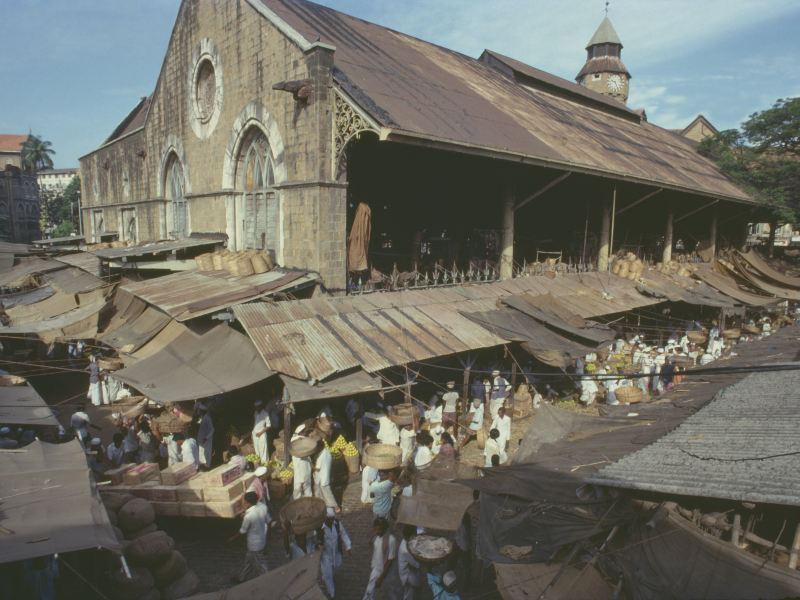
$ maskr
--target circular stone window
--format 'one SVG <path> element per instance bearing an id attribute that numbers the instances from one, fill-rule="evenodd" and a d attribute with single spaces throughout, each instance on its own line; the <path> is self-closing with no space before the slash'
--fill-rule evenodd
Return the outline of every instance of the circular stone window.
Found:
<path id="1" fill-rule="evenodd" d="M 217 48 L 210 39 L 204 38 L 193 52 L 188 72 L 186 102 L 187 100 L 189 121 L 194 132 L 200 139 L 207 139 L 213 131 L 219 118 L 223 103 L 223 77 L 221 56 Z"/>
<path id="2" fill-rule="evenodd" d="M 197 117 L 201 123 L 207 123 L 213 116 L 215 109 L 216 83 L 216 76 L 214 67 L 210 59 L 203 59 L 198 66 L 195 82 L 195 104 L 197 112 Z"/>

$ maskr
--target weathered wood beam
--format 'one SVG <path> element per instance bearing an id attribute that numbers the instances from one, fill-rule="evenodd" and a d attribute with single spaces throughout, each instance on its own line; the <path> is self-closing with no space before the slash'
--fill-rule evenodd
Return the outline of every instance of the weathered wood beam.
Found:
<path id="1" fill-rule="evenodd" d="M 569 177 L 573 172 L 566 172 L 554 179 L 539 190 L 518 203 L 513 210 L 518 210 L 525 206 L 551 189 Z"/>
<path id="2" fill-rule="evenodd" d="M 620 215 L 644 202 L 649 199 L 663 192 L 663 187 L 656 190 L 645 195 L 637 200 L 626 206 L 616 211 L 616 216 Z"/>
<path id="3" fill-rule="evenodd" d="M 675 223 L 680 222 L 693 215 L 705 209 L 715 205 L 721 201 L 715 200 L 711 202 L 693 210 L 683 215 L 676 219 L 675 218 Z"/>

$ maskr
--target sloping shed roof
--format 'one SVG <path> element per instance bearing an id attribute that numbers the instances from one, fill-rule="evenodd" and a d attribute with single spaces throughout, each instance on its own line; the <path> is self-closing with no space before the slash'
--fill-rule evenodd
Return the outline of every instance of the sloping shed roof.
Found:
<path id="1" fill-rule="evenodd" d="M 272 270 L 266 273 L 242 277 L 231 276 L 225 272 L 205 272 L 193 271 L 177 273 L 149 280 L 125 284 L 121 289 L 150 304 L 179 321 L 184 321 L 221 310 L 234 304 L 263 297 L 300 286 L 317 280 L 319 276 L 303 271 Z"/>
<path id="2" fill-rule="evenodd" d="M 323 383 L 318 383 L 311 385 L 307 382 L 283 375 L 281 378 L 288 393 L 288 402 L 294 403 L 312 400 L 324 400 L 377 391 L 382 388 L 382 383 L 380 378 L 369 374 L 360 369 L 355 371 L 327 381 Z"/>
<path id="3" fill-rule="evenodd" d="M 249 0 L 253 6 L 276 21 L 275 16 L 301 35 L 306 46 L 314 39 L 334 46 L 335 81 L 383 128 L 382 136 L 392 140 L 428 140 L 480 152 L 485 151 L 552 167 L 576 170 L 741 201 L 751 200 L 712 164 L 666 130 L 646 122 L 634 122 L 577 102 L 526 87 L 478 60 L 304 0 Z"/>
<path id="4" fill-rule="evenodd" d="M 117 126 L 108 138 L 105 140 L 104 145 L 122 137 L 140 128 L 144 125 L 152 97 L 152 95 L 147 97 L 142 97 L 136 105 L 131 111 Z"/>
<path id="5" fill-rule="evenodd" d="M 676 430 L 647 447 L 604 468 L 589 478 L 593 484 L 689 496 L 709 497 L 752 502 L 800 506 L 800 476 L 793 451 L 800 447 L 800 415 L 797 409 L 797 396 L 785 392 L 800 388 L 800 370 L 751 374 L 743 380 L 721 391 L 713 402 L 685 420 Z"/>
<path id="6" fill-rule="evenodd" d="M 24 385 L 0 386 L 0 424 L 7 425 L 48 426 L 58 426 L 58 422 L 53 412 L 36 390 L 27 381 Z"/>
<path id="7" fill-rule="evenodd" d="M 780 272 L 775 269 L 763 258 L 754 250 L 751 249 L 747 251 L 739 254 L 746 262 L 767 278 L 772 280 L 779 284 L 788 288 L 796 289 L 800 289 L 800 278 L 791 276 Z"/>
<path id="8" fill-rule="evenodd" d="M 55 554 L 94 548 L 102 548 L 119 552 L 120 545 L 114 534 L 106 512 L 95 490 L 83 449 L 76 439 L 63 444 L 50 444 L 37 441 L 19 450 L 0 450 L 0 495 L 3 499 L 0 515 L 0 526 L 4 529 L 0 546 L 0 564 Z"/>
<path id="9" fill-rule="evenodd" d="M 101 262 L 93 253 L 87 252 L 77 252 L 58 256 L 55 260 L 81 269 L 97 277 L 102 277 Z"/>
<path id="10" fill-rule="evenodd" d="M 162 350 L 137 362 L 133 366 L 114 372 L 114 377 L 132 386 L 149 398 L 163 404 L 199 399 L 235 390 L 261 381 L 273 375 L 261 359 L 249 339 L 225 324 L 220 324 L 204 334 L 197 334 L 186 328 L 184 332 Z"/>
<path id="11" fill-rule="evenodd" d="M 743 304 L 755 306 L 764 306 L 777 303 L 779 300 L 773 297 L 758 295 L 740 288 L 734 279 L 715 270 L 712 265 L 700 265 L 694 275 L 719 291 Z"/>

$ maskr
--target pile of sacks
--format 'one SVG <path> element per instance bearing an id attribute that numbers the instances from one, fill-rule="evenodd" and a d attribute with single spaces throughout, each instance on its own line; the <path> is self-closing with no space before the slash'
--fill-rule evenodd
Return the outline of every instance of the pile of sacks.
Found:
<path id="1" fill-rule="evenodd" d="M 109 574 L 105 583 L 110 596 L 122 600 L 175 600 L 189 596 L 198 590 L 199 579 L 195 572 L 188 568 L 185 557 L 174 548 L 174 540 L 156 526 L 154 509 L 149 501 L 126 494 L 103 494 L 102 499 L 115 532 L 123 547 L 123 553 L 129 567 L 131 578 L 120 568 Z"/>

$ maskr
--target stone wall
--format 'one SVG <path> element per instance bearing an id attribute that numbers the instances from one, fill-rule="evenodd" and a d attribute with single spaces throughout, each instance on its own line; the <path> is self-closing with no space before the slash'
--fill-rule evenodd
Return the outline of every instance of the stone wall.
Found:
<path id="1" fill-rule="evenodd" d="M 275 168 L 276 190 L 279 206 L 278 262 L 321 272 L 329 288 L 344 288 L 346 208 L 342 191 L 332 191 L 332 50 L 316 45 L 305 53 L 245 0 L 218 2 L 211 0 L 186 0 L 182 3 L 143 130 L 96 150 L 81 160 L 85 224 L 92 207 L 137 207 L 140 241 L 157 239 L 172 227 L 163 221 L 162 212 L 170 222 L 171 211 L 162 209 L 167 194 L 163 186 L 168 157 L 174 153 L 183 165 L 189 220 L 188 233 L 227 233 L 231 248 L 240 248 L 243 243 L 240 226 L 242 177 L 239 167 L 243 140 L 251 127 L 258 127 L 268 138 Z M 271 89 L 277 81 L 312 80 L 314 90 L 307 106 L 295 101 L 291 93 Z M 207 96 L 195 93 L 195 78 L 203 60 L 212 63 L 217 91 Z M 206 120 L 200 107 L 213 105 L 212 117 Z"/>

